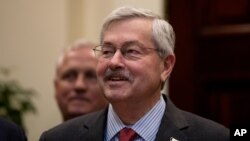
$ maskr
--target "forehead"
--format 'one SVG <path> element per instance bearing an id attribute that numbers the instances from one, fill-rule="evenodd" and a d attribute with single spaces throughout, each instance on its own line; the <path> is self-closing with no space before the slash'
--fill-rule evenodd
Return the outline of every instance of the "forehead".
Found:
<path id="1" fill-rule="evenodd" d="M 74 48 L 70 50 L 69 50 L 65 53 L 64 60 L 66 60 L 78 58 L 84 60 L 95 60 L 94 50 L 93 52 L 92 48 L 88 47 L 83 47 L 85 48 Z"/>
<path id="2" fill-rule="evenodd" d="M 93 48 L 82 48 L 80 49 L 74 49 L 67 51 L 64 55 L 64 56 L 60 63 L 59 61 L 58 68 L 59 69 L 65 69 L 74 68 L 78 68 L 95 67 L 97 63 L 97 60 L 92 49 Z"/>
<path id="3" fill-rule="evenodd" d="M 152 19 L 142 18 L 130 18 L 128 19 L 120 20 L 111 22 L 104 32 L 103 37 L 103 42 L 115 41 L 116 42 L 127 40 L 139 40 L 144 39 L 148 40 L 152 39 Z"/>

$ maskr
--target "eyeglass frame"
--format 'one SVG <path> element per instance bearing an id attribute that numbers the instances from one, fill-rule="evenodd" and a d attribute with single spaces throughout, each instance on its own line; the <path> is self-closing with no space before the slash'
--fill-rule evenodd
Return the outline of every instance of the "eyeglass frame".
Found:
<path id="1" fill-rule="evenodd" d="M 157 52 L 159 52 L 159 49 L 155 48 L 144 47 L 142 44 L 137 41 L 131 41 L 126 43 L 119 48 L 113 46 L 111 43 L 109 43 L 95 46 L 95 48 L 93 50 L 95 54 L 96 57 L 98 58 L 102 56 L 103 54 L 103 46 L 108 46 L 106 47 L 112 48 L 112 54 L 102 58 L 107 59 L 112 59 L 115 54 L 116 54 L 117 50 L 120 50 L 121 53 L 124 58 L 128 60 L 136 60 L 140 59 L 140 56 L 128 56 L 127 53 L 128 55 L 128 50 L 125 50 L 128 48 L 132 46 L 135 46 L 143 50 L 140 51 L 134 50 L 137 52 L 142 55 L 141 56 L 141 57 L 145 55 L 143 51 L 144 50 L 148 50 L 149 49 L 153 50 Z M 134 51 L 133 49 L 132 51 Z M 101 49 L 98 49 L 99 48 Z"/>

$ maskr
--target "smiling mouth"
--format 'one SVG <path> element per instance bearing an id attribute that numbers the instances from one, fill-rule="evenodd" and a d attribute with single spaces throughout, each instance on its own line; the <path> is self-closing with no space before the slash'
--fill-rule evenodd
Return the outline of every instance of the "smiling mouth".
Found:
<path id="1" fill-rule="evenodd" d="M 106 80 L 113 81 L 125 81 L 129 80 L 125 77 L 121 76 L 112 76 L 110 77 Z"/>

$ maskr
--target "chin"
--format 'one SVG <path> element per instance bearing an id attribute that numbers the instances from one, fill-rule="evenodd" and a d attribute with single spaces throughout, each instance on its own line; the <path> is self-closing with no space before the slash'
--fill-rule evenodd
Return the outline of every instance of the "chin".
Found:
<path id="1" fill-rule="evenodd" d="M 112 103 L 112 102 L 116 102 L 123 101 L 129 98 L 129 94 L 127 92 L 123 92 L 118 90 L 113 91 L 115 90 L 107 90 L 109 91 L 105 91 L 105 96 L 108 101 Z"/>
<path id="2" fill-rule="evenodd" d="M 72 107 L 68 109 L 69 112 L 73 114 L 81 114 L 86 112 L 88 110 L 84 110 L 86 109 L 86 106 L 79 106 L 77 107 Z"/>

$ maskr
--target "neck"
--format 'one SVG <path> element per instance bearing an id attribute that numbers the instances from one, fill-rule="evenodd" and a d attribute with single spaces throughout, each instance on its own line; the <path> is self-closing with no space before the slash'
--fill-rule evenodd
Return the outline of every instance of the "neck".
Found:
<path id="1" fill-rule="evenodd" d="M 160 100 L 160 95 L 155 95 L 155 96 L 150 98 L 149 100 L 145 101 L 146 100 L 131 101 L 127 101 L 116 103 L 112 103 L 114 110 L 121 120 L 125 125 L 132 125 L 134 124 L 144 116 L 147 112 L 151 110 L 156 103 Z"/>

